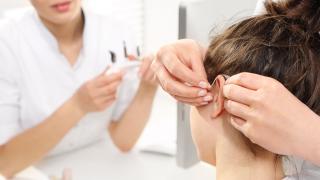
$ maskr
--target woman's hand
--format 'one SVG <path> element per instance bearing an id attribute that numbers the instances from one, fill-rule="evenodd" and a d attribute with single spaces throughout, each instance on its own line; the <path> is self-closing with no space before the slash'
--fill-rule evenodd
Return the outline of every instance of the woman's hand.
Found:
<path id="1" fill-rule="evenodd" d="M 158 85 L 157 79 L 156 79 L 154 71 L 151 68 L 152 61 L 154 60 L 154 55 L 150 54 L 152 55 L 150 55 L 143 57 L 141 66 L 139 71 L 139 75 L 142 81 L 142 83 L 155 87 L 159 86 Z"/>
<path id="2" fill-rule="evenodd" d="M 203 66 L 203 62 L 204 56 L 206 50 L 199 45 L 196 41 L 190 40 L 181 40 L 163 47 L 159 50 L 155 59 L 152 64 L 152 68 L 155 72 L 161 86 L 166 91 L 179 101 L 196 106 L 203 105 L 212 100 L 212 98 L 208 97 L 208 89 L 210 89 L 210 85 L 207 81 L 205 70 Z"/>
<path id="3" fill-rule="evenodd" d="M 91 112 L 102 111 L 106 109 L 108 107 L 116 100 L 116 96 L 117 90 L 122 80 L 123 75 L 124 73 L 123 72 L 119 72 L 108 75 L 104 72 L 97 77 L 87 82 L 79 88 L 74 97 L 77 105 L 80 109 L 82 112 L 87 113 Z"/>
<path id="4" fill-rule="evenodd" d="M 320 124 L 319 117 L 285 88 L 281 83 L 271 78 L 249 73 L 241 73 L 228 79 L 223 90 L 224 96 L 228 99 L 225 103 L 225 109 L 234 116 L 231 121 L 232 125 L 246 136 L 253 142 L 277 154 L 291 155 L 295 155 L 318 164 L 320 164 L 320 138 L 319 134 L 320 128 Z"/>

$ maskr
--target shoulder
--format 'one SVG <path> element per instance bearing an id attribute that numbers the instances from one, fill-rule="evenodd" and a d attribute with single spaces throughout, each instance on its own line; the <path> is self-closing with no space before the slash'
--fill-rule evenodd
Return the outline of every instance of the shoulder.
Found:
<path id="1" fill-rule="evenodd" d="M 15 25 L 10 19 L 6 18 L 0 20 L 0 43 L 10 38 L 10 36 L 14 35 L 16 31 L 15 30 Z"/>
<path id="2" fill-rule="evenodd" d="M 0 56 L 2 57 L 12 53 L 12 52 L 15 48 L 15 43 L 13 42 L 16 42 L 18 35 L 14 23 L 8 19 L 3 19 L 1 20 L 0 21 Z M 3 61 L 4 59 L 5 58 L 1 58 L 0 61 Z"/>
<path id="3" fill-rule="evenodd" d="M 0 43 L 2 44 L 4 43 L 8 45 L 15 44 L 17 44 L 17 40 L 19 39 L 19 34 L 20 36 L 22 31 L 21 27 L 32 21 L 33 16 L 34 14 L 33 10 L 28 8 L 29 9 L 24 9 L 17 11 L 15 11 L 4 16 L 4 18 L 0 19 Z"/>
<path id="4" fill-rule="evenodd" d="M 20 48 L 21 41 L 23 38 L 23 30 L 24 30 L 23 26 L 31 20 L 32 20 L 32 12 L 30 11 L 22 11 L 24 12 L 19 12 L 6 15 L 3 19 L 0 20 L 0 62 L 2 65 L 1 71 L 7 71 L 11 70 L 16 67 L 17 67 L 17 59 L 18 61 L 20 55 L 19 54 L 21 47 Z"/>

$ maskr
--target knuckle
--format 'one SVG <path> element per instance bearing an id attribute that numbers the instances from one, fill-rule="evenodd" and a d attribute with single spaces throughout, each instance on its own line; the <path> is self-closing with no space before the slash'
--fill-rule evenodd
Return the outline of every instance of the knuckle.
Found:
<path id="1" fill-rule="evenodd" d="M 248 109 L 247 116 L 251 119 L 256 119 L 260 114 L 256 112 L 256 111 L 253 107 L 249 107 Z"/>
<path id="2" fill-rule="evenodd" d="M 236 76 L 235 81 L 236 83 L 241 84 L 243 82 L 244 82 L 248 75 L 249 74 L 245 72 L 243 73 L 238 74 L 238 76 Z"/>
<path id="3" fill-rule="evenodd" d="M 170 82 L 166 80 L 163 80 L 162 82 L 162 86 L 165 91 L 172 93 L 173 91 L 173 90 L 172 86 Z"/>
<path id="4" fill-rule="evenodd" d="M 264 101 L 265 97 L 264 93 L 263 92 L 259 92 L 261 93 L 257 93 L 254 97 L 253 95 L 252 99 L 255 104 L 260 104 Z"/>
<path id="5" fill-rule="evenodd" d="M 227 86 L 226 87 L 225 92 L 226 96 L 230 98 L 231 97 L 234 95 L 235 91 L 235 85 L 231 84 Z"/>
<path id="6" fill-rule="evenodd" d="M 267 77 L 267 81 L 266 79 L 264 86 L 273 91 L 278 89 L 282 84 L 277 81 L 276 79 L 269 77 Z"/>
<path id="7" fill-rule="evenodd" d="M 174 72 L 178 72 L 178 68 L 177 63 L 176 61 L 169 61 L 168 66 L 169 67 L 167 67 L 169 71 Z"/>
<path id="8" fill-rule="evenodd" d="M 231 105 L 232 107 L 231 103 L 233 103 L 229 100 L 226 100 L 224 103 L 225 108 L 230 112 L 232 111 L 232 108 Z"/>
<path id="9" fill-rule="evenodd" d="M 164 45 L 166 46 L 163 46 L 160 48 L 156 54 L 156 61 L 158 61 L 162 59 L 165 54 L 167 54 L 168 51 L 170 51 L 169 45 Z"/>
<path id="10" fill-rule="evenodd" d="M 231 101 L 228 101 L 227 103 L 228 111 L 231 113 L 236 113 L 238 109 L 235 102 Z"/>

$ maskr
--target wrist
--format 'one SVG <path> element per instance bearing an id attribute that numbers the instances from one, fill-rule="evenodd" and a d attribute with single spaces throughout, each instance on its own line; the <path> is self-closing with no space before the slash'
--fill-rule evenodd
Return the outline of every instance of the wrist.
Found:
<path id="1" fill-rule="evenodd" d="M 81 101 L 80 101 L 77 93 L 73 95 L 69 101 L 69 103 L 74 112 L 75 113 L 79 115 L 80 116 L 85 116 L 88 112 L 82 105 Z"/>
<path id="2" fill-rule="evenodd" d="M 140 89 L 143 89 L 149 92 L 155 92 L 158 88 L 158 84 L 154 84 L 143 81 L 141 81 L 140 85 Z"/>
<path id="3" fill-rule="evenodd" d="M 310 116 L 305 117 L 304 120 L 309 120 L 303 122 L 303 126 L 302 127 L 298 133 L 301 137 L 295 142 L 297 142 L 294 147 L 293 150 L 293 155 L 312 162 L 318 165 L 320 164 L 320 139 L 318 133 L 319 131 L 320 133 L 320 118 L 317 114 L 312 111 L 308 109 L 310 113 Z"/>

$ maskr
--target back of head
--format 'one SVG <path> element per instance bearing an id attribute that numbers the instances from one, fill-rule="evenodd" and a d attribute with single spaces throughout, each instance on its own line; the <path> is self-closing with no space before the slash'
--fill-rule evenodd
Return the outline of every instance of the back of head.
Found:
<path id="1" fill-rule="evenodd" d="M 300 27 L 306 30 L 304 31 L 308 31 L 310 34 L 317 33 L 320 31 L 320 1 L 318 0 L 284 0 L 277 2 L 272 2 L 272 0 L 267 0 L 265 4 L 267 11 L 269 14 L 278 15 L 282 15 L 292 19 L 294 19 L 299 21 L 304 25 Z"/>
<path id="2" fill-rule="evenodd" d="M 281 1 L 277 3 L 268 0 L 265 4 L 268 13 L 262 15 L 249 18 L 233 25 L 221 34 L 215 37 L 212 41 L 207 53 L 204 63 L 209 82 L 213 82 L 217 75 L 222 74 L 233 75 L 242 72 L 251 72 L 271 77 L 279 81 L 304 103 L 320 115 L 320 37 L 319 33 L 320 29 L 320 0 L 293 0 Z"/>

